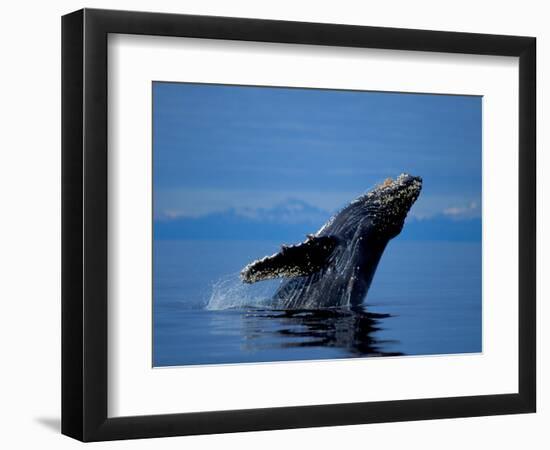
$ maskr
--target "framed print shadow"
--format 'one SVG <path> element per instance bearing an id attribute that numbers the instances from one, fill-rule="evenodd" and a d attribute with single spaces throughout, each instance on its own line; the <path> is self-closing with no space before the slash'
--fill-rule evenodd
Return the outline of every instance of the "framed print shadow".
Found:
<path id="1" fill-rule="evenodd" d="M 62 433 L 83 441 L 94 441 L 535 412 L 536 398 L 536 188 L 536 38 L 251 19 L 83 9 L 62 18 Z"/>

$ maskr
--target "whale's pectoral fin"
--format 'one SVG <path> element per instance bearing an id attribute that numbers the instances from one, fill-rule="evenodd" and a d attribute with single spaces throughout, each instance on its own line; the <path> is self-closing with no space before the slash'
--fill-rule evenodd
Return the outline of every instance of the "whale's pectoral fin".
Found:
<path id="1" fill-rule="evenodd" d="M 338 244 L 338 239 L 333 236 L 323 236 L 321 237 L 309 237 L 307 241 L 296 245 L 288 246 L 283 246 L 279 253 L 257 260 L 246 266 L 241 272 L 241 278 L 246 283 L 253 283 L 258 281 L 282 277 L 286 277 L 305 276 L 318 271 L 325 266 L 334 250 Z"/>

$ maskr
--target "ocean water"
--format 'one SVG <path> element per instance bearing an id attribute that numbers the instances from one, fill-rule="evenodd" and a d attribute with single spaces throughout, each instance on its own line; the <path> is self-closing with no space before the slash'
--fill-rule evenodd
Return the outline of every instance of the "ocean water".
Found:
<path id="1" fill-rule="evenodd" d="M 280 311 L 270 309 L 268 301 L 280 280 L 243 285 L 237 276 L 243 266 L 255 259 L 278 251 L 280 242 L 262 241 L 155 240 L 154 245 L 153 308 L 153 363 L 155 367 L 184 365 L 330 359 L 364 357 L 469 353 L 482 352 L 481 250 L 480 242 L 410 241 L 395 239 L 388 246 L 383 256 L 363 307 L 352 310 Z"/>

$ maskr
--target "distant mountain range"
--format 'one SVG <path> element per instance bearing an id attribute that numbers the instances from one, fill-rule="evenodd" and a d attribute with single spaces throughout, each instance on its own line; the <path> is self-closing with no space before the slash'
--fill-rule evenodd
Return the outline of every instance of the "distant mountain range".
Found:
<path id="1" fill-rule="evenodd" d="M 300 200 L 292 199 L 271 208 L 256 208 L 230 209 L 197 217 L 165 217 L 154 220 L 154 238 L 161 240 L 197 239 L 268 240 L 275 240 L 285 242 L 297 242 L 305 239 L 306 234 L 315 232 L 329 219 L 332 214 Z M 442 214 L 428 218 L 418 219 L 413 217 L 409 218 L 401 234 L 399 239 L 414 240 L 478 241 L 481 237 L 481 218 L 470 218 L 459 220 Z"/>

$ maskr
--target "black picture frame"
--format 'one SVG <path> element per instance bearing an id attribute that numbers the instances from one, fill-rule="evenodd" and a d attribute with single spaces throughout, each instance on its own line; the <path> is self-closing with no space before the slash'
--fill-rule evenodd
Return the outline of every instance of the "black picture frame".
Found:
<path id="1" fill-rule="evenodd" d="M 62 433 L 83 441 L 91 441 L 341 425 L 536 412 L 536 80 L 536 39 L 531 37 L 462 33 L 220 17 L 84 9 L 62 17 Z M 107 214 L 107 37 L 109 33 L 202 38 L 350 47 L 511 56 L 519 57 L 519 292 L 519 386 L 518 393 L 461 397 L 286 407 L 108 418 L 107 413 L 108 386 L 107 367 L 107 243 L 108 239 Z"/>

